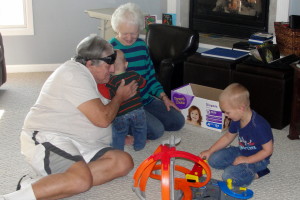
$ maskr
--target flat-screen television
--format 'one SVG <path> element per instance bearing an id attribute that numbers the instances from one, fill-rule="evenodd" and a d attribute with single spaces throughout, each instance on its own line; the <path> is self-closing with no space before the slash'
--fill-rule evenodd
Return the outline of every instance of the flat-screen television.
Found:
<path id="1" fill-rule="evenodd" d="M 269 4 L 269 0 L 190 0 L 189 28 L 196 30 L 200 33 L 216 34 L 230 37 L 239 38 L 249 38 L 250 35 L 256 32 L 268 32 L 268 24 Z"/>

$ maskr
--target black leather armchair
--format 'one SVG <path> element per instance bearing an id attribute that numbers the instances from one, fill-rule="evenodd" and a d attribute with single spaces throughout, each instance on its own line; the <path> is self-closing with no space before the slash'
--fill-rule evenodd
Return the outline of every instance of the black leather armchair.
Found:
<path id="1" fill-rule="evenodd" d="M 162 24 L 149 24 L 149 30 L 146 35 L 146 42 L 149 48 L 149 53 L 154 65 L 155 70 L 157 79 L 162 85 L 166 94 L 170 97 L 171 90 L 180 86 L 183 85 L 183 74 L 184 62 L 188 57 L 196 52 L 198 48 L 199 42 L 199 35 L 197 32 L 185 27 L 174 26 Z"/>
<path id="2" fill-rule="evenodd" d="M 4 83 L 6 82 L 6 67 L 4 55 L 4 49 L 3 45 L 2 36 L 0 32 L 0 86 Z"/>

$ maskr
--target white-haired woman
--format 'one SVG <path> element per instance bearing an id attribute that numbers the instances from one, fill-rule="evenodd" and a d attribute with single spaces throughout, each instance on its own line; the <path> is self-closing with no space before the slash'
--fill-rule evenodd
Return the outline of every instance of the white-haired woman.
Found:
<path id="1" fill-rule="evenodd" d="M 161 84 L 157 80 L 155 76 L 155 72 L 152 61 L 149 55 L 148 48 L 144 40 L 139 38 L 139 34 L 144 28 L 144 16 L 140 8 L 135 4 L 129 2 L 118 7 L 115 11 L 112 16 L 111 22 L 113 30 L 117 33 L 116 37 L 110 40 L 115 49 L 119 49 L 123 51 L 128 62 L 128 70 L 133 70 L 143 76 L 147 81 L 147 86 L 142 89 L 141 93 L 146 114 L 147 124 L 147 138 L 151 140 L 157 139 L 163 135 L 164 131 L 176 131 L 182 128 L 185 122 L 184 117 L 181 113 L 178 108 L 169 98 L 165 93 Z"/>

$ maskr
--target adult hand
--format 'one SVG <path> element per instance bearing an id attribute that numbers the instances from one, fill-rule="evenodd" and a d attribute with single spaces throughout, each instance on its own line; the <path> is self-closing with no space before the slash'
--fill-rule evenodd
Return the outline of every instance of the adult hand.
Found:
<path id="1" fill-rule="evenodd" d="M 179 111 L 180 111 L 180 110 L 173 101 L 171 101 L 166 95 L 164 96 L 163 96 L 162 100 L 164 103 L 168 111 L 170 111 L 171 106 L 172 107 Z"/>
<path id="2" fill-rule="evenodd" d="M 125 81 L 126 80 L 122 79 L 120 84 L 116 92 L 116 96 L 119 96 L 122 100 L 123 101 L 124 101 L 130 98 L 136 94 L 137 92 L 138 85 L 136 81 L 134 80 L 128 84 L 126 85 L 125 86 Z"/>

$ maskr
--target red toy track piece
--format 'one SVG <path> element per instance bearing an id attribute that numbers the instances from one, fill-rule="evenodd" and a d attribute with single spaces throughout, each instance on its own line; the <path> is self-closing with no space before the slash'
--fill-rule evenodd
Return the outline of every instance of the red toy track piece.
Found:
<path id="1" fill-rule="evenodd" d="M 138 188 L 141 194 L 136 193 L 145 198 L 146 185 L 149 177 L 154 179 L 161 180 L 161 194 L 162 200 L 170 200 L 171 192 L 171 186 L 173 181 L 175 190 L 182 190 L 184 195 L 183 200 L 187 200 L 192 199 L 192 192 L 190 187 L 202 187 L 206 185 L 210 180 L 211 176 L 211 172 L 209 166 L 199 157 L 184 151 L 177 151 L 175 147 L 171 147 L 167 145 L 160 145 L 152 155 L 142 162 L 136 171 L 133 177 L 134 181 L 134 189 L 137 193 Z M 206 179 L 202 182 L 188 182 L 188 180 L 184 178 L 175 178 L 172 181 L 170 178 L 171 171 L 174 170 L 181 172 L 185 174 L 195 174 L 195 171 L 200 177 L 202 174 L 202 169 L 204 169 L 206 173 Z M 182 158 L 193 161 L 195 164 L 192 170 L 189 170 L 186 168 L 178 165 L 174 165 L 174 169 L 171 169 L 171 158 Z M 155 174 L 152 172 L 160 169 L 162 174 Z M 159 160 L 161 164 L 156 164 Z"/>

